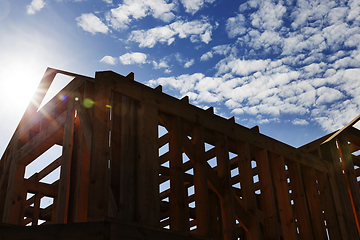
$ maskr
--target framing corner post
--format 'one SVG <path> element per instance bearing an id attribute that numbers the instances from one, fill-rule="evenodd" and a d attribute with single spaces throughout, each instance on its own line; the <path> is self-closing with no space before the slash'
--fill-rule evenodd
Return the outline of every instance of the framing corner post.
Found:
<path id="1" fill-rule="evenodd" d="M 16 144 L 12 153 L 11 163 L 9 175 L 9 181 L 7 189 L 7 193 L 5 203 L 5 207 L 3 217 L 3 222 L 6 223 L 18 225 L 22 224 L 22 216 L 20 216 L 22 212 L 22 206 L 26 198 L 26 195 L 24 195 L 23 186 L 24 185 L 25 165 L 21 165 L 16 163 Z"/>
<path id="2" fill-rule="evenodd" d="M 92 139 L 92 145 L 90 163 L 89 190 L 88 205 L 88 221 L 103 220 L 108 214 L 108 198 L 109 190 L 108 167 L 110 156 L 109 138 L 111 99 L 111 87 L 110 82 L 111 80 L 108 74 L 103 72 L 96 72 L 95 79 L 94 109 Z"/>
<path id="3" fill-rule="evenodd" d="M 137 110 L 137 146 L 136 169 L 137 180 L 136 184 L 137 194 L 136 221 L 152 226 L 158 227 L 160 223 L 160 205 L 159 184 L 158 186 L 159 178 L 158 142 L 158 108 L 143 101 L 138 103 Z"/>
<path id="4" fill-rule="evenodd" d="M 182 157 L 181 130 L 181 118 L 178 116 L 174 116 L 171 120 L 169 135 L 169 160 L 170 190 L 170 211 L 170 225 L 171 229 L 179 231 L 187 232 L 187 222 L 185 210 L 186 208 L 185 204 L 184 187 L 184 182 L 183 161 Z"/>
<path id="5" fill-rule="evenodd" d="M 208 185 L 207 180 L 207 172 L 205 154 L 205 150 L 204 129 L 202 125 L 195 125 L 193 131 L 193 141 L 195 148 L 195 152 L 194 173 L 195 200 L 196 207 L 195 209 L 196 213 L 197 233 L 202 236 L 211 236 L 211 218 L 209 208 L 210 208 L 209 193 Z"/>
<path id="6" fill-rule="evenodd" d="M 333 140 L 325 143 L 320 146 L 321 152 L 324 159 L 330 162 L 329 169 L 330 167 L 329 175 L 328 175 L 333 198 L 335 204 L 337 217 L 343 240 L 344 239 L 354 239 L 359 237 L 356 226 L 355 217 L 352 211 L 352 207 L 348 204 L 346 204 L 350 202 L 350 197 L 347 191 L 346 181 L 340 160 L 340 156 L 336 145 L 336 141 L 334 138 Z"/>
<path id="7" fill-rule="evenodd" d="M 356 175 L 354 170 L 354 166 L 352 158 L 352 155 L 349 148 L 348 140 L 345 134 L 343 133 L 337 137 L 338 147 L 339 145 L 339 151 L 342 162 L 344 172 L 347 185 L 347 189 L 350 196 L 351 203 L 353 208 L 353 213 L 355 217 L 355 220 L 358 231 L 360 234 L 360 193 Z"/>
<path id="8" fill-rule="evenodd" d="M 220 197 L 220 202 L 222 222 L 223 234 L 223 240 L 230 240 L 237 239 L 237 230 L 235 214 L 234 200 L 231 182 L 229 155 L 227 135 L 222 133 L 215 132 L 215 148 L 217 160 L 218 175 L 222 181 L 222 187 L 223 185 L 222 193 Z"/>

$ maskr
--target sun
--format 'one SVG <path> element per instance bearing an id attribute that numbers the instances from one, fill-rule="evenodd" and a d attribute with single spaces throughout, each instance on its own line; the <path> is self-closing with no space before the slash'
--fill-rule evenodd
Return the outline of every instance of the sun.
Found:
<path id="1" fill-rule="evenodd" d="M 42 67 L 38 66 L 34 63 L 25 61 L 20 61 L 10 62 L 0 70 L 0 108 L 2 114 L 6 113 L 6 115 L 21 116 L 25 111 L 40 81 L 42 76 L 46 69 L 41 69 Z"/>

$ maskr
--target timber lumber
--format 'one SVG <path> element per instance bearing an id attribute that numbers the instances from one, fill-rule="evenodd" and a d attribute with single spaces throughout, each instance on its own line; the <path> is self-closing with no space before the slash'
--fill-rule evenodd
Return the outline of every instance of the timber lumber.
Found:
<path id="1" fill-rule="evenodd" d="M 281 240 L 316 239 L 342 240 L 359 239 L 360 227 L 360 182 L 360 130 L 353 125 L 360 119 L 360 115 L 340 130 L 326 135 L 299 148 L 295 148 L 262 134 L 258 126 L 248 128 L 235 123 L 235 116 L 228 119 L 215 115 L 213 106 L 205 110 L 192 105 L 188 96 L 178 99 L 162 92 L 162 86 L 151 88 L 136 81 L 132 72 L 125 76 L 109 71 L 96 72 L 95 78 L 49 68 L 45 73 L 36 93 L 12 137 L 0 161 L 0 239 L 107 239 L 156 239 L 195 240 L 199 239 L 248 240 L 273 239 Z M 57 73 L 69 76 L 74 79 L 39 110 L 40 104 Z M 46 163 L 27 176 L 26 172 L 33 166 L 39 163 L 52 148 L 61 149 L 61 155 L 46 156 Z"/>

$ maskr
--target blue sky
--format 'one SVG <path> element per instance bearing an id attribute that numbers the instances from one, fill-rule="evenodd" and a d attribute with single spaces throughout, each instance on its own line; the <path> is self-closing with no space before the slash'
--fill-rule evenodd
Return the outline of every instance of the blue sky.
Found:
<path id="1" fill-rule="evenodd" d="M 191 103 L 202 108 L 213 106 L 217 114 L 227 118 L 235 116 L 237 123 L 249 127 L 259 124 L 260 132 L 296 147 L 340 128 L 360 113 L 360 97 L 355 93 L 360 91 L 360 1 L 294 1 L 290 0 L 278 1 L 265 0 L 237 1 L 213 0 L 126 0 L 122 1 L 106 0 L 0 0 L 0 115 L 2 124 L 0 128 L 0 152 L 4 150 L 27 104 L 28 100 L 47 67 L 51 67 L 94 77 L 95 71 L 111 70 L 124 75 L 134 71 L 136 80 L 152 87 L 163 84 L 163 91 L 175 97 L 189 96 Z M 58 88 L 66 84 L 70 79 L 57 79 Z"/>

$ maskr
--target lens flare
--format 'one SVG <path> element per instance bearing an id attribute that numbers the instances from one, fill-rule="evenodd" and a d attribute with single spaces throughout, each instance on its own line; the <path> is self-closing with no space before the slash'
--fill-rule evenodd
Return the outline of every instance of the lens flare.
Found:
<path id="1" fill-rule="evenodd" d="M 66 101 L 67 100 L 67 96 L 66 95 L 62 95 L 58 98 L 62 101 Z"/>
<path id="2" fill-rule="evenodd" d="M 92 99 L 88 98 L 85 98 L 83 103 L 84 107 L 89 108 L 93 107 L 94 103 Z"/>

